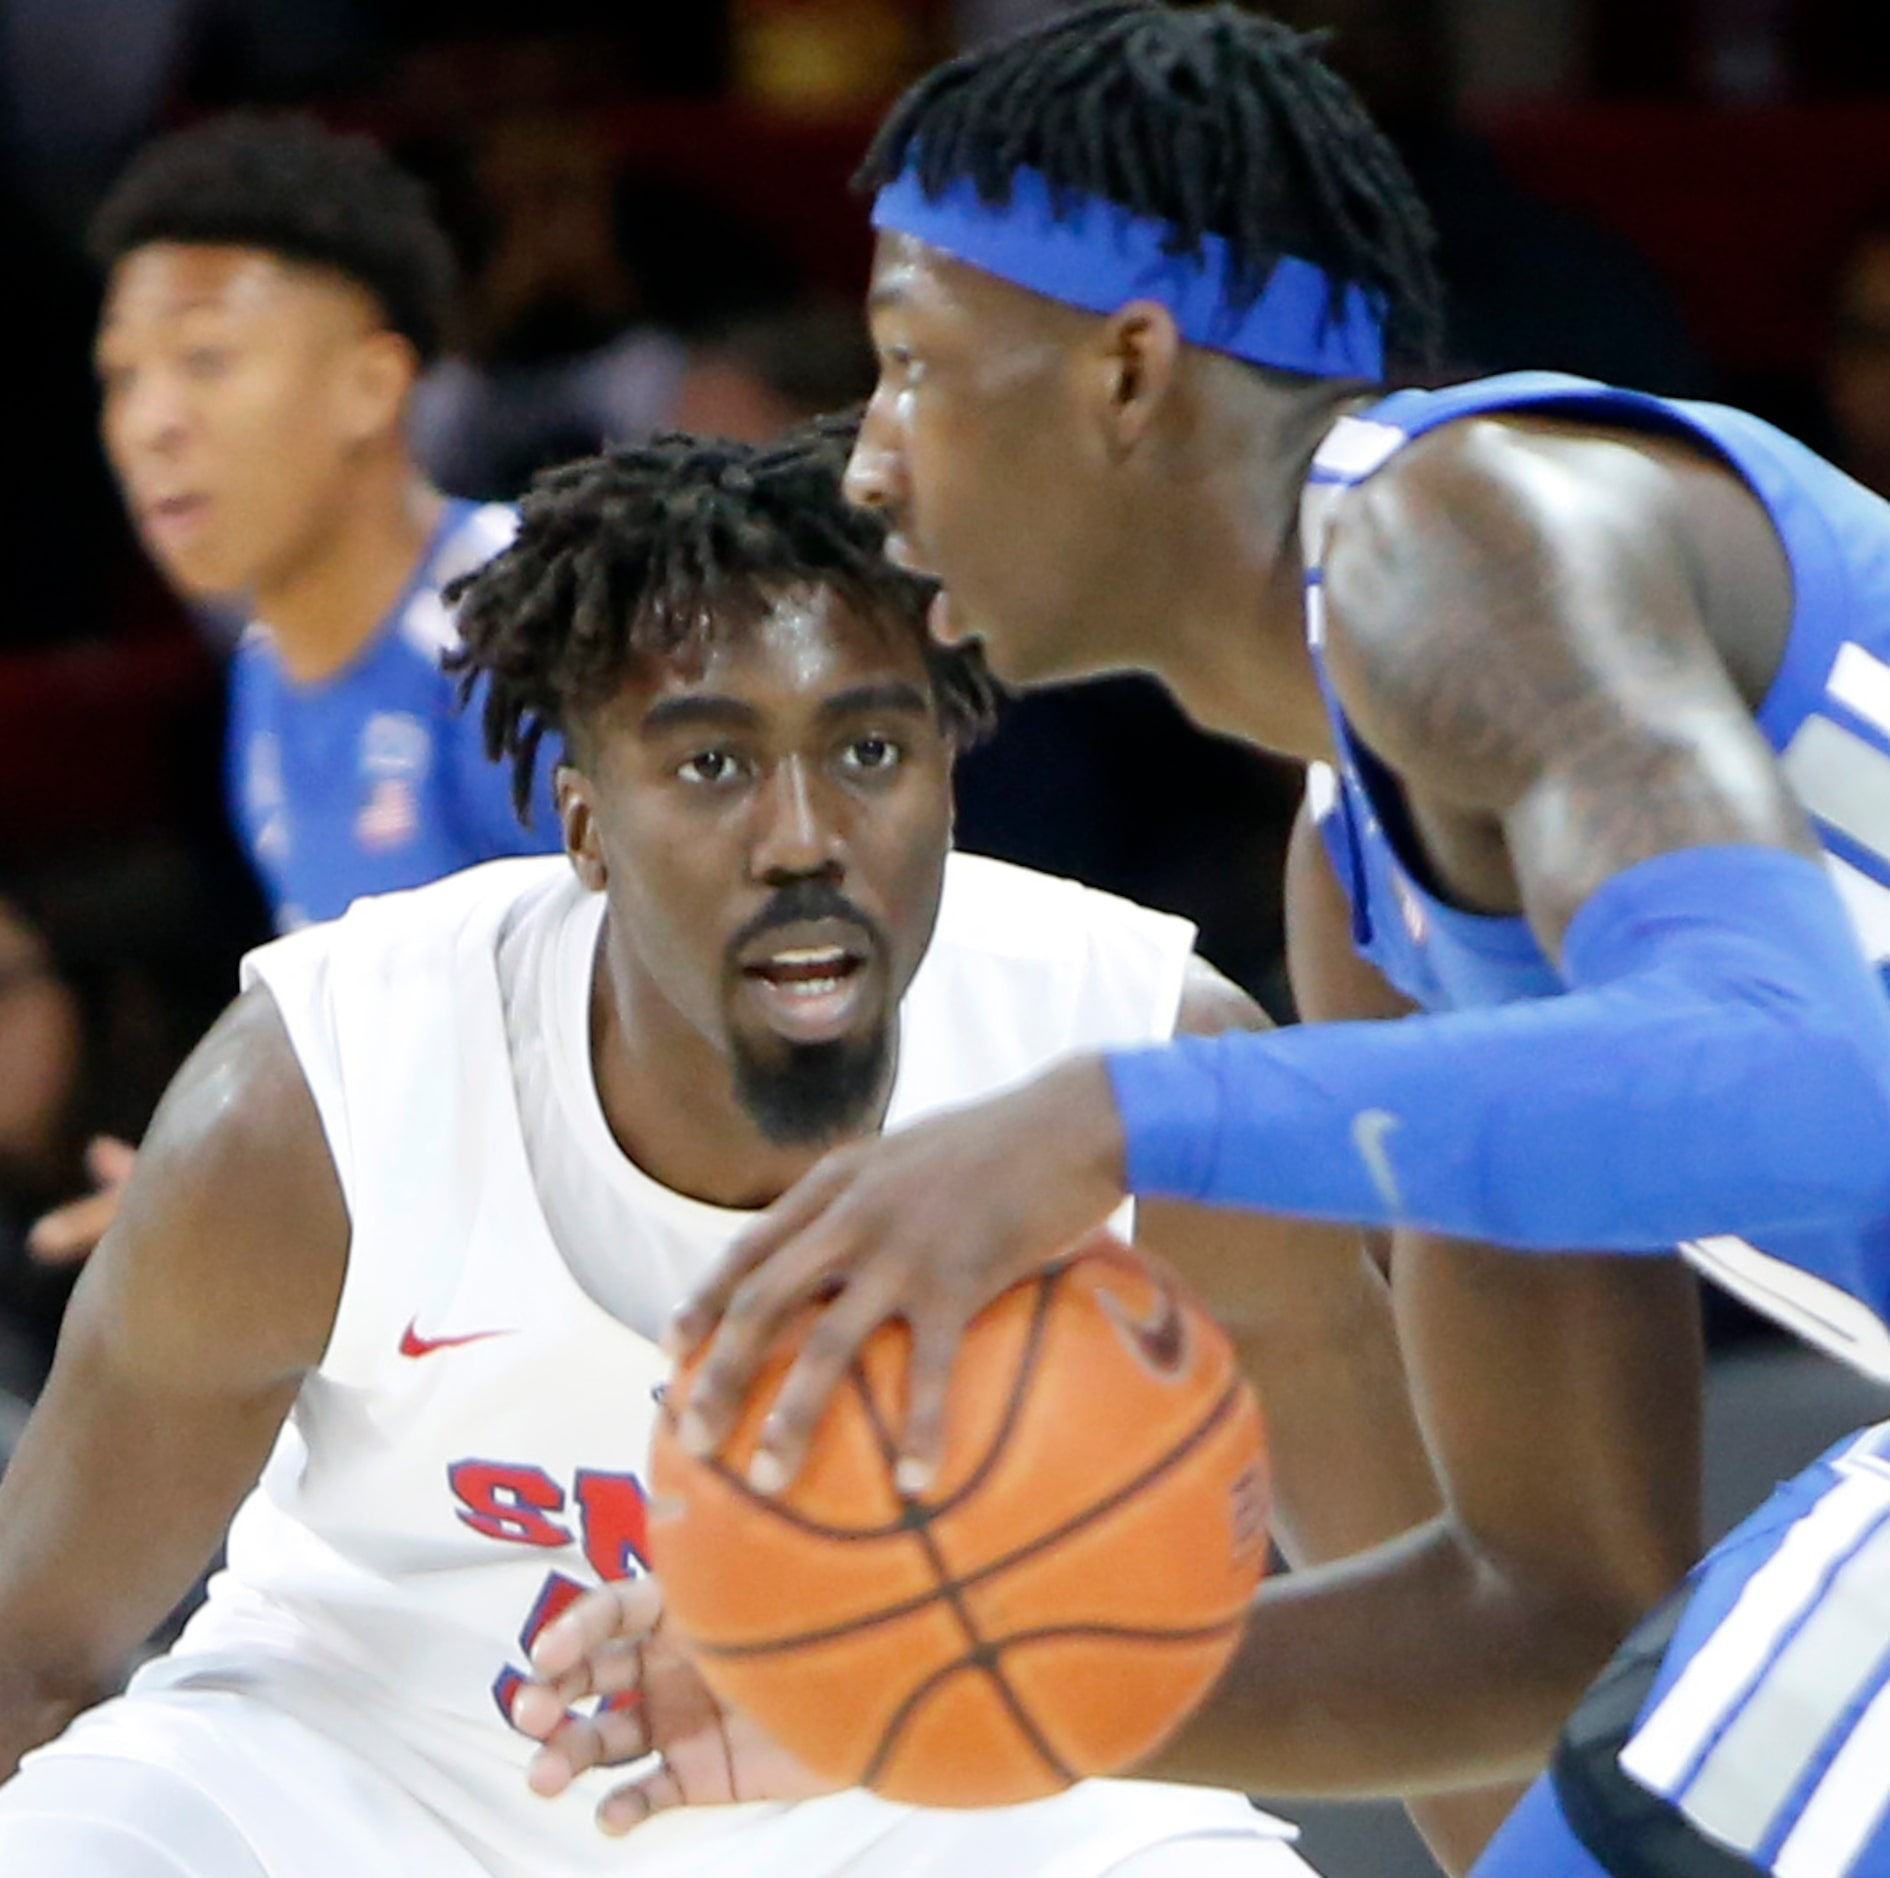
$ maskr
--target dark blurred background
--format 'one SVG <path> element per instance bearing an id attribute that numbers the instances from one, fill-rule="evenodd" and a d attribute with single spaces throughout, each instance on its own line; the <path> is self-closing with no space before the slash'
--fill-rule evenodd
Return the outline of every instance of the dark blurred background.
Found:
<path id="1" fill-rule="evenodd" d="M 454 493 L 509 498 L 539 464 L 668 423 L 753 436 L 865 394 L 872 371 L 856 309 L 869 248 L 864 213 L 845 185 L 882 104 L 911 76 L 954 47 L 1056 9 L 1031 0 L 0 0 L 0 271 L 11 307 L 6 422 L 14 443 L 0 636 L 0 1382 L 30 1396 L 64 1288 L 23 1259 L 19 1232 L 42 1204 L 82 1184 L 82 1143 L 100 1129 L 136 1137 L 162 1082 L 232 987 L 239 952 L 267 934 L 262 906 L 226 828 L 220 790 L 222 627 L 177 606 L 135 549 L 98 451 L 89 353 L 98 286 L 81 255 L 84 219 L 125 158 L 152 134 L 232 104 L 297 105 L 378 136 L 431 185 L 471 285 L 462 343 L 422 387 L 413 430 L 420 459 Z M 1334 32 L 1331 53 L 1401 144 L 1435 213 L 1452 301 L 1447 376 L 1544 366 L 1748 405 L 1890 491 L 1890 9 L 1880 0 L 1285 0 L 1272 11 Z M 1191 730 L 1152 686 L 1113 680 L 1012 705 L 999 737 L 962 766 L 961 842 L 1126 892 L 1197 919 L 1207 953 L 1281 1014 L 1279 858 L 1299 787 L 1292 770 Z M 1743 1358 L 1758 1332 L 1720 1308 L 1714 1339 Z"/>
<path id="2" fill-rule="evenodd" d="M 153 133 L 236 103 L 295 105 L 376 134 L 430 183 L 471 287 L 461 347 L 422 386 L 413 427 L 420 459 L 454 493 L 511 497 L 539 464 L 667 423 L 753 436 L 863 394 L 871 369 L 856 307 L 869 247 L 864 216 L 845 184 L 881 105 L 910 75 L 955 46 L 1053 9 L 1043 0 L 294 0 L 0 0 L 0 241 L 15 334 L 8 411 L 15 465 L 0 634 L 0 894 L 30 921 L 79 990 L 89 1048 L 130 1067 L 76 1078 L 59 1149 L 26 1185 L 59 1185 L 107 1093 L 122 1127 L 229 982 L 233 959 L 264 927 L 219 805 L 221 630 L 177 606 L 134 548 L 97 449 L 89 352 L 98 285 L 80 254 L 84 218 L 128 155 Z M 1890 12 L 1876 0 L 1286 0 L 1276 11 L 1333 32 L 1332 55 L 1397 137 L 1434 209 L 1452 301 L 1447 376 L 1536 365 L 1750 405 L 1880 484 L 1890 484 Z M 1022 702 L 962 775 L 964 842 L 1111 886 L 1196 917 L 1209 955 L 1285 1015 L 1279 968 L 1278 851 L 1299 785 L 1290 770 L 1190 731 L 1152 686 L 1114 681 Z M 19 1158 L 0 1144 L 0 1205 L 21 1212 Z"/>

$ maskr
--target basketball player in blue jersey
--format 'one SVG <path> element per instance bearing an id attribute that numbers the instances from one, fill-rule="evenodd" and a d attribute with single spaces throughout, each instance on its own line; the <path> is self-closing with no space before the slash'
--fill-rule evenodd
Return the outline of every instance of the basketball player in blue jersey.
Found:
<path id="1" fill-rule="evenodd" d="M 1302 38 L 1242 9 L 1109 0 L 938 68 L 897 104 L 866 162 L 879 234 L 870 303 L 882 374 L 850 467 L 852 493 L 889 517 L 895 555 L 943 580 L 937 630 L 982 640 L 999 674 L 1024 685 L 1125 668 L 1155 672 L 1200 721 L 1313 766 L 1291 867 L 1291 963 L 1308 1018 L 1402 1018 L 1083 1057 L 996 1101 L 827 1158 L 740 1243 L 676 1328 L 681 1345 L 713 1334 L 691 1438 L 714 1445 L 782 1316 L 812 1295 L 833 1299 L 777 1403 L 757 1483 L 790 1477 L 833 1378 L 874 1323 L 906 1317 L 920 1358 L 907 1436 L 909 1480 L 928 1476 L 952 1347 L 968 1314 L 1133 1192 L 1389 1228 L 1408 1361 L 1450 1510 L 1392 1545 L 1262 1594 L 1240 1662 L 1163 1767 L 1273 1792 L 1420 1791 L 1539 1766 L 1604 1656 L 1662 1591 L 1692 1517 L 1696 1336 L 1675 1249 L 1798 1331 L 1881 1375 L 1890 1364 L 1890 508 L 1780 433 L 1743 414 L 1531 375 L 1385 397 L 1386 366 L 1422 353 L 1438 311 L 1424 216 L 1391 149 Z M 1711 1554 L 1626 1644 L 1562 1737 L 1552 1769 L 1486 1856 L 1489 1873 L 1890 1873 L 1890 1429 L 1845 1443 Z"/>
<path id="2" fill-rule="evenodd" d="M 418 185 L 365 139 L 330 134 L 306 119 L 233 116 L 159 140 L 134 161 L 100 209 L 92 241 L 109 278 L 96 348 L 106 449 L 142 543 L 180 596 L 239 604 L 253 619 L 232 660 L 227 765 L 231 817 L 282 929 L 337 915 L 358 895 L 414 886 L 482 860 L 558 846 L 548 790 L 536 793 L 525 825 L 513 815 L 505 775 L 484 758 L 476 722 L 461 716 L 440 660 L 453 632 L 439 589 L 504 546 L 515 524 L 510 508 L 448 499 L 426 482 L 402 436 L 414 379 L 444 344 L 453 308 L 453 261 Z M 34 1238 L 41 1257 L 75 1256 L 95 1242 L 124 1173 L 115 1144 L 101 1144 L 107 1191 L 45 1221 Z"/>
<path id="3" fill-rule="evenodd" d="M 307 119 L 238 116 L 212 121 L 155 143 L 135 160 L 97 213 L 92 246 L 109 279 L 96 347 L 105 446 L 143 544 L 182 596 L 237 599 L 253 618 L 233 664 L 229 780 L 233 816 L 283 929 L 340 913 L 355 896 L 419 884 L 476 861 L 557 846 L 548 793 L 524 830 L 512 814 L 506 776 L 489 762 L 439 663 L 453 633 L 438 590 L 503 547 L 515 524 L 510 509 L 449 500 L 428 484 L 402 438 L 413 382 L 446 341 L 453 308 L 453 263 L 419 186 L 365 139 L 330 134 Z"/>

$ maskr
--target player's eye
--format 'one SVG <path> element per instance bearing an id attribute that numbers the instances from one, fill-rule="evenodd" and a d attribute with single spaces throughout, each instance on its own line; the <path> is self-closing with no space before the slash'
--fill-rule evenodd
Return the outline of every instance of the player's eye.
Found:
<path id="1" fill-rule="evenodd" d="M 732 752 L 724 749 L 707 749 L 692 754 L 678 765 L 676 773 L 685 782 L 711 787 L 727 784 L 738 779 L 742 772 L 740 759 Z"/>
<path id="2" fill-rule="evenodd" d="M 852 739 L 842 753 L 842 764 L 850 770 L 873 773 L 890 771 L 898 766 L 904 755 L 903 747 L 886 736 L 874 734 Z"/>

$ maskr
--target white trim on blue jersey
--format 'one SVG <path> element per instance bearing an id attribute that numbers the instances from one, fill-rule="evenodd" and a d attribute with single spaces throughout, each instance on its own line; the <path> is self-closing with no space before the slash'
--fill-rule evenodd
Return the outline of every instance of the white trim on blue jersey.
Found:
<path id="1" fill-rule="evenodd" d="M 1878 1748 L 1890 1734 L 1890 1423 L 1862 1434 L 1835 1466 L 1835 1483 L 1797 1520 L 1743 1586 L 1734 1604 L 1640 1723 L 1619 1761 L 1634 1780 L 1669 1799 L 1714 1841 L 1756 1862 L 1776 1843 L 1772 1870 L 1781 1878 L 1840 1878 L 1890 1806 L 1890 1754 Z"/>

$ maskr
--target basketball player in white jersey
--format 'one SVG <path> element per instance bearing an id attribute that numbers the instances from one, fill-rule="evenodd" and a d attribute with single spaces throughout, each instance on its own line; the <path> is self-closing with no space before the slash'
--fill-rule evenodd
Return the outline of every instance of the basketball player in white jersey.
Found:
<path id="1" fill-rule="evenodd" d="M 568 739 L 558 796 L 569 857 L 508 859 L 355 909 L 251 955 L 244 992 L 184 1069 L 155 1120 L 124 1208 L 81 1278 L 48 1388 L 0 1489 L 0 1766 L 0 1870 L 41 1878 L 516 1878 L 1006 1874 L 1305 1874 L 1284 1828 L 1227 1791 L 1102 1781 L 1003 1812 L 914 1812 L 858 1790 L 765 1804 L 674 1805 L 619 1843 L 593 1817 L 606 1772 L 548 1799 L 527 1784 L 535 1745 L 511 1720 L 536 1633 L 587 1587 L 644 1569 L 644 1470 L 665 1321 L 746 1220 L 832 1143 L 1000 1088 L 1060 1053 L 1251 1020 L 1251 1006 L 1194 960 L 1185 924 L 1051 878 L 949 852 L 951 750 L 989 705 L 978 666 L 924 638 L 924 588 L 879 559 L 879 525 L 841 503 L 838 449 L 816 436 L 768 451 L 673 438 L 554 472 L 527 499 L 520 538 L 464 591 L 465 662 L 490 679 L 486 732 L 528 788 L 541 732 Z M 177 1645 L 100 1704 L 126 1661 L 229 1527 L 227 1567 Z M 679 1755 L 672 1799 L 750 1800 L 756 1788 L 702 1787 Z M 1373 1536 L 1337 1531 L 1328 1479 L 1315 1550 Z M 1369 1365 L 1327 1364 L 1306 1386 L 1354 1388 Z M 767 1795 L 808 1792 L 777 1756 Z M 1294 1402 L 1275 1402 L 1289 1482 Z M 1382 1416 L 1358 1476 L 1386 1467 Z"/>

